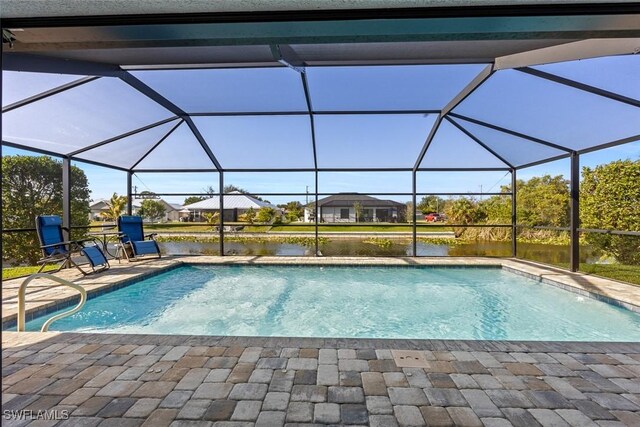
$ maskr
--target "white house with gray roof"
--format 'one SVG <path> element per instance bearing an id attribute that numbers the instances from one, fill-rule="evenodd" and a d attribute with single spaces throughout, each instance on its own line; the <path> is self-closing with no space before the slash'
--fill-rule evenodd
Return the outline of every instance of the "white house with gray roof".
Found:
<path id="1" fill-rule="evenodd" d="M 223 220 L 233 222 L 238 220 L 240 215 L 244 214 L 247 210 L 252 209 L 256 212 L 263 207 L 269 207 L 281 213 L 281 209 L 270 203 L 256 198 L 248 194 L 244 194 L 236 191 L 223 195 L 223 203 L 224 213 Z M 184 206 L 183 208 L 191 211 L 191 215 L 194 220 L 198 221 L 202 218 L 202 214 L 208 212 L 212 213 L 220 211 L 220 196 L 214 197 Z"/>

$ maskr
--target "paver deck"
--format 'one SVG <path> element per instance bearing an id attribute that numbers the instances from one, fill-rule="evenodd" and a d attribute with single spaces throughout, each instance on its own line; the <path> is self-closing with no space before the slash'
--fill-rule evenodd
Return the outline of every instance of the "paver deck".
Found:
<path id="1" fill-rule="evenodd" d="M 68 333 L 3 333 L 3 426 L 26 425 L 32 420 L 10 420 L 10 414 L 35 415 L 41 410 L 65 419 L 31 424 L 69 426 L 115 425 L 182 426 L 272 426 L 310 424 L 393 426 L 450 425 L 473 426 L 564 426 L 569 425 L 640 426 L 640 343 L 572 343 L 288 338 L 121 335 Z M 392 358 L 391 349 L 417 349 L 426 360 L 425 368 L 399 368 Z"/>
<path id="2" fill-rule="evenodd" d="M 186 336 L 62 333 L 2 333 L 2 380 L 3 426 L 44 425 L 77 426 L 108 425 L 185 426 L 268 426 L 313 424 L 392 426 L 446 425 L 491 426 L 640 425 L 640 343 L 591 343 L 299 338 Z M 183 257 L 116 265 L 108 272 L 82 279 L 72 269 L 59 274 L 84 286 L 91 292 L 100 292 L 184 262 L 195 263 L 238 263 L 400 265 L 498 265 L 595 298 L 615 299 L 633 310 L 640 306 L 639 288 L 609 280 L 549 268 L 514 260 L 477 258 L 415 259 L 228 257 Z M 75 292 L 43 282 L 30 286 L 28 307 L 33 313 L 76 297 Z M 3 282 L 3 322 L 15 317 L 17 289 L 22 279 Z M 391 350 L 416 350 L 425 366 L 406 368 L 398 367 Z M 42 420 L 53 415 L 57 420 Z"/>

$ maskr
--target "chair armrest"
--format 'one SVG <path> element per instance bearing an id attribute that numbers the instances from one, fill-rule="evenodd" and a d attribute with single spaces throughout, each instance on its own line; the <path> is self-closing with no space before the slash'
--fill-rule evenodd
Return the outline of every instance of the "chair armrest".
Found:
<path id="1" fill-rule="evenodd" d="M 85 238 L 72 241 L 70 242 L 73 243 L 82 243 L 88 241 L 96 241 L 96 238 L 94 237 L 89 237 Z"/>
<path id="2" fill-rule="evenodd" d="M 64 252 L 72 253 L 73 252 L 77 252 L 84 248 L 84 243 L 89 241 L 93 241 L 97 245 L 95 239 L 81 239 L 83 240 L 65 241 L 47 245 L 40 245 L 40 249 L 63 247 L 65 247 Z M 59 251 L 56 248 L 55 251 Z"/>
<path id="3" fill-rule="evenodd" d="M 48 248 L 52 247 L 69 245 L 77 242 L 73 241 L 63 241 L 57 243 L 46 245 L 41 245 L 40 248 Z"/>
<path id="4" fill-rule="evenodd" d="M 154 240 L 155 240 L 155 235 L 156 237 L 158 233 L 149 233 L 151 234 L 146 234 L 145 237 L 150 238 Z"/>

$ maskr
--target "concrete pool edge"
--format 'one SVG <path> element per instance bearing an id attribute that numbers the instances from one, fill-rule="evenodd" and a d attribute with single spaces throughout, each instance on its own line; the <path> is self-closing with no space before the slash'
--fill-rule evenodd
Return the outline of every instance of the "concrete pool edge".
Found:
<path id="1" fill-rule="evenodd" d="M 2 343 L 46 339 L 63 342 L 70 345 L 80 342 L 91 344 L 97 343 L 115 345 L 139 345 L 231 347 L 319 348 L 344 349 L 403 349 L 437 351 L 489 351 L 535 353 L 561 352 L 590 353 L 640 353 L 640 343 L 631 341 L 543 341 L 432 339 L 384 338 L 340 338 L 318 337 L 289 337 L 186 335 L 156 334 L 128 334 L 84 332 L 24 332 L 4 331 Z"/>
<path id="2" fill-rule="evenodd" d="M 635 312 L 640 314 L 640 287 L 611 280 L 579 273 L 571 273 L 563 270 L 527 261 L 512 259 L 474 257 L 470 258 L 371 258 L 349 257 L 328 257 L 318 258 L 294 257 L 200 256 L 183 256 L 166 258 L 113 266 L 111 270 L 94 276 L 82 277 L 69 270 L 58 273 L 62 276 L 86 287 L 90 299 L 171 270 L 183 265 L 254 265 L 311 266 L 398 267 L 499 268 L 530 278 L 544 284 L 553 286 Z M 27 306 L 26 315 L 27 321 L 76 304 L 79 297 L 74 292 L 58 286 L 51 286 L 44 288 L 40 286 L 31 293 L 27 292 Z M 25 278 L 9 280 L 3 283 L 2 312 L 2 330 L 16 327 L 17 289 Z M 38 297 L 39 301 L 29 301 L 30 296 Z"/>

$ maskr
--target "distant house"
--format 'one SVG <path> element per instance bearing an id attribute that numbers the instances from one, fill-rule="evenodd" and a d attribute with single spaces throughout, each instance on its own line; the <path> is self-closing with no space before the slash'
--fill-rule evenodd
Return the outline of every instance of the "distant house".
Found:
<path id="1" fill-rule="evenodd" d="M 98 199 L 90 203 L 90 208 L 89 221 L 98 221 L 102 220 L 101 213 L 108 210 L 108 199 Z M 182 207 L 181 205 L 168 203 L 162 199 L 156 199 L 165 205 L 165 212 L 164 217 L 160 220 L 161 222 L 172 221 L 178 221 Z M 141 207 L 142 200 L 134 199 L 132 203 L 132 212 L 135 216 Z"/>
<path id="2" fill-rule="evenodd" d="M 369 196 L 356 193 L 341 193 L 318 200 L 319 222 L 329 223 L 350 222 L 404 222 L 406 217 L 406 205 L 392 200 L 384 200 Z M 314 222 L 314 205 L 310 204 L 305 207 L 304 222 Z M 356 206 L 358 205 L 362 208 L 358 219 L 356 219 Z"/>
<path id="3" fill-rule="evenodd" d="M 223 204 L 224 212 L 223 217 L 224 221 L 235 222 L 239 220 L 240 215 L 244 214 L 247 210 L 252 209 L 257 212 L 261 207 L 269 207 L 281 213 L 281 209 L 270 203 L 258 199 L 250 195 L 235 191 L 223 195 Z M 220 197 L 216 196 L 211 198 L 187 205 L 183 207 L 191 212 L 191 218 L 195 221 L 203 221 L 202 213 L 208 213 L 219 212 L 220 208 Z"/>

